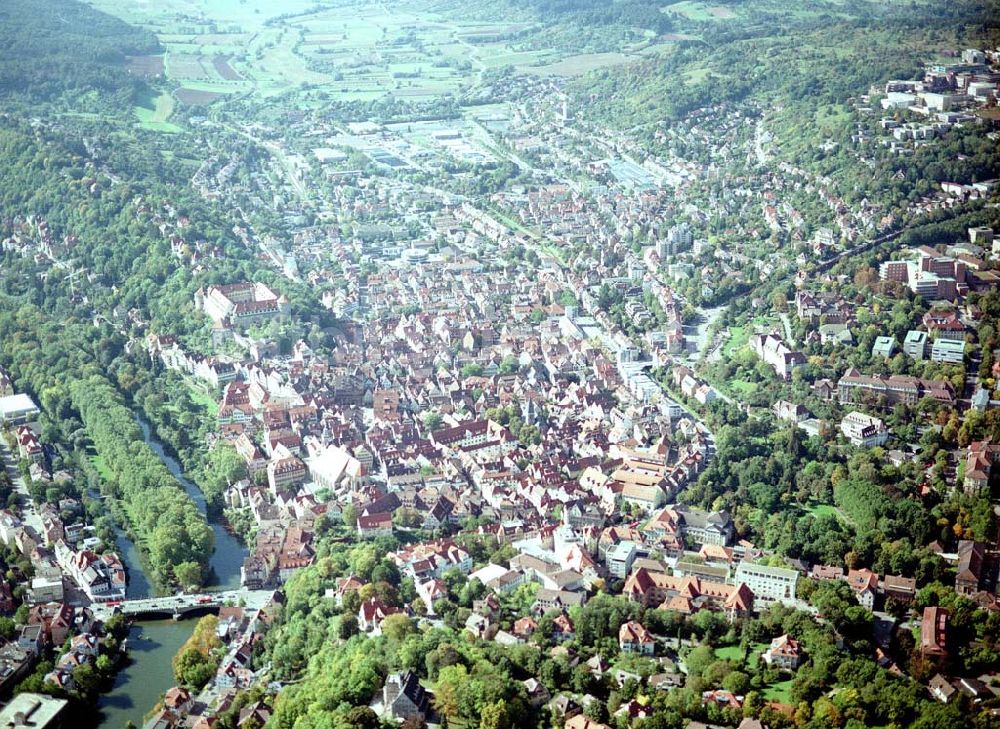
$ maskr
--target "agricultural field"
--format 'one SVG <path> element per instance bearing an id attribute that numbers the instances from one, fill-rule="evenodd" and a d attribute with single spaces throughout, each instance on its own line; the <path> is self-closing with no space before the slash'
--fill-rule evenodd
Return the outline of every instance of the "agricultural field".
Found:
<path id="1" fill-rule="evenodd" d="M 157 55 L 155 56 L 139 56 L 129 57 L 125 63 L 129 73 L 147 78 L 155 78 L 162 77 L 165 72 L 165 67 L 163 55 Z"/>
<path id="2" fill-rule="evenodd" d="M 207 105 L 226 95 L 217 91 L 201 89 L 190 85 L 178 89 L 174 92 L 174 96 L 182 103 L 188 105 Z"/>
<path id="3" fill-rule="evenodd" d="M 252 91 L 269 98 L 306 86 L 322 90 L 328 100 L 370 100 L 390 94 L 401 97 L 430 99 L 461 92 L 478 84 L 484 70 L 510 67 L 541 76 L 577 76 L 598 68 L 620 65 L 638 57 L 639 47 L 622 52 L 569 55 L 551 48 L 527 48 L 515 41 L 518 34 L 532 27 L 522 22 L 471 21 L 447 16 L 404 3 L 390 11 L 378 4 L 361 4 L 353 0 L 333 8 L 296 0 L 278 5 L 260 0 L 163 0 L 91 0 L 95 7 L 154 31 L 166 51 L 164 55 L 129 59 L 129 71 L 153 77 L 164 76 L 178 86 L 174 98 L 181 104 L 206 104 L 232 93 Z M 283 22 L 272 22 L 280 15 Z"/>
<path id="4" fill-rule="evenodd" d="M 557 76 L 572 77 L 582 75 L 599 68 L 621 65 L 636 60 L 636 57 L 621 53 L 595 53 L 570 56 L 554 63 L 533 67 L 520 67 L 522 70 L 542 76 Z"/>
<path id="5" fill-rule="evenodd" d="M 711 21 L 730 20 L 736 18 L 737 14 L 730 8 L 692 0 L 685 1 L 667 5 L 661 8 L 663 12 L 679 15 L 689 20 L 696 21 Z"/>
<path id="6" fill-rule="evenodd" d="M 181 131 L 181 127 L 168 121 L 175 108 L 175 99 L 172 94 L 166 92 L 135 107 L 135 113 L 141 127 L 155 131 L 174 132 Z"/>

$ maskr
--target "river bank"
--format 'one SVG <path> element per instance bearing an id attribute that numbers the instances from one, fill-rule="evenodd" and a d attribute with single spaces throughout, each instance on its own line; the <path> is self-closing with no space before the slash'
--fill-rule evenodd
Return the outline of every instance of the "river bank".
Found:
<path id="1" fill-rule="evenodd" d="M 101 729 L 123 729 L 129 720 L 138 727 L 142 726 L 144 717 L 156 704 L 166 690 L 175 684 L 172 668 L 172 659 L 183 644 L 191 636 L 196 620 L 179 621 L 168 620 L 148 621 L 139 621 L 132 624 L 128 638 L 129 660 L 116 676 L 111 690 L 100 697 L 98 704 Z"/>
<path id="2" fill-rule="evenodd" d="M 171 663 L 176 652 L 192 633 L 196 619 L 184 620 L 143 620 L 132 623 L 128 639 L 129 661 L 116 676 L 111 690 L 101 696 L 98 705 L 101 714 L 100 727 L 108 729 L 121 729 L 130 721 L 140 727 L 144 717 L 160 699 L 163 693 L 175 683 Z M 210 525 L 214 531 L 215 543 L 210 565 L 212 572 L 209 590 L 223 590 L 238 588 L 240 584 L 240 569 L 247 552 L 246 547 L 220 524 L 213 521 Z M 120 527 L 116 527 L 116 542 L 118 553 L 128 570 L 129 580 L 126 595 L 129 600 L 155 596 L 155 588 L 145 571 L 138 547 Z M 198 486 L 185 477 L 179 463 L 165 451 L 164 447 L 153 435 L 149 422 L 137 417 L 145 441 L 163 462 L 202 512 L 206 514 L 206 501 Z"/>
<path id="3" fill-rule="evenodd" d="M 225 590 L 238 588 L 240 584 L 240 572 L 243 561 L 248 553 L 247 548 L 218 521 L 209 521 L 214 535 L 214 549 L 210 562 L 212 573 L 208 585 L 209 590 Z M 179 463 L 165 449 L 164 445 L 153 436 L 151 425 L 143 417 L 137 417 L 145 441 L 163 462 L 201 512 L 207 515 L 207 504 L 204 495 L 198 486 L 185 476 Z"/>

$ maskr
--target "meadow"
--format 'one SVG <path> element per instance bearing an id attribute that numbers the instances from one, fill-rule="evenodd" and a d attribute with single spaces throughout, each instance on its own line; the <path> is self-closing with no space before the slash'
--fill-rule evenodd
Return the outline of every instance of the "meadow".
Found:
<path id="1" fill-rule="evenodd" d="M 97 8 L 155 32 L 166 52 L 162 55 L 129 59 L 129 71 L 148 76 L 164 76 L 178 86 L 172 100 L 180 104 L 207 104 L 228 94 L 253 92 L 265 99 L 303 88 L 319 89 L 331 101 L 370 100 L 388 95 L 425 100 L 459 94 L 479 83 L 485 71 L 506 66 L 541 76 L 577 76 L 598 68 L 624 64 L 638 57 L 631 49 L 613 53 L 576 54 L 568 50 L 524 46 L 516 38 L 532 26 L 522 22 L 472 21 L 425 10 L 417 3 L 398 5 L 390 11 L 380 4 L 364 4 L 351 0 L 335 8 L 294 0 L 277 5 L 260 0 L 125 0 L 93 0 Z M 164 106 L 137 110 L 143 124 L 165 124 Z"/>

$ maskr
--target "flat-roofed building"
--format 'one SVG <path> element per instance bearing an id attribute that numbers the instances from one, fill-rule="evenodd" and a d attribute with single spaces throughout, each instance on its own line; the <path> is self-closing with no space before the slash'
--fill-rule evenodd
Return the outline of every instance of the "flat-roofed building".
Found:
<path id="1" fill-rule="evenodd" d="M 791 602 L 795 600 L 796 589 L 799 573 L 791 569 L 761 565 L 742 561 L 737 567 L 734 580 L 736 584 L 743 583 L 759 598 L 783 602 Z"/>
<path id="2" fill-rule="evenodd" d="M 632 542 L 628 541 L 622 541 L 607 550 L 606 558 L 608 571 L 613 577 L 624 580 L 630 572 L 637 553 L 636 545 Z"/>
<path id="3" fill-rule="evenodd" d="M 942 363 L 960 364 L 964 361 L 965 349 L 966 345 L 964 341 L 960 341 L 938 338 L 932 344 L 930 357 L 931 361 Z"/>
<path id="4" fill-rule="evenodd" d="M 37 418 L 40 414 L 40 410 L 31 397 L 23 393 L 0 397 L 0 421 L 9 425 L 17 425 L 29 422 Z"/>
<path id="5" fill-rule="evenodd" d="M 13 697 L 0 712 L 0 727 L 30 727 L 34 729 L 49 729 L 60 726 L 63 712 L 68 702 L 65 700 L 42 694 L 32 693 L 23 693 Z"/>
<path id="6" fill-rule="evenodd" d="M 875 341 L 872 348 L 872 357 L 879 356 L 886 358 L 890 358 L 895 354 L 897 345 L 895 338 L 888 336 L 878 336 Z"/>
<path id="7" fill-rule="evenodd" d="M 926 355 L 927 333 L 920 330 L 910 330 L 907 334 L 904 340 L 903 349 L 904 354 L 918 360 L 923 360 Z"/>

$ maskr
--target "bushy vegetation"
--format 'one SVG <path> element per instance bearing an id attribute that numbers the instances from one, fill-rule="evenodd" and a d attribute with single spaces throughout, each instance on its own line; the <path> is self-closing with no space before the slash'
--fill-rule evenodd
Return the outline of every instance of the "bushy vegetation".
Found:
<path id="1" fill-rule="evenodd" d="M 198 690 L 214 677 L 220 662 L 219 651 L 223 649 L 223 645 L 217 633 L 219 622 L 218 617 L 210 614 L 199 619 L 190 637 L 181 647 L 173 658 L 172 665 L 175 677 L 178 683 L 189 687 L 193 690 Z"/>

